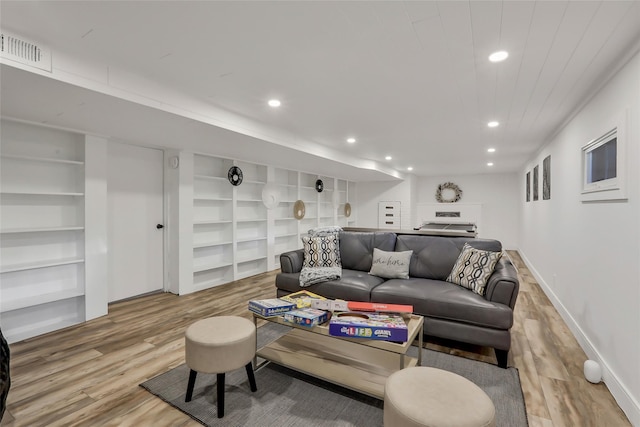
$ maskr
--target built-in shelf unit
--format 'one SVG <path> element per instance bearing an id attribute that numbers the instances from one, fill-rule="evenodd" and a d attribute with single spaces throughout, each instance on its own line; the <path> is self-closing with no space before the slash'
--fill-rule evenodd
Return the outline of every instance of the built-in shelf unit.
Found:
<path id="1" fill-rule="evenodd" d="M 84 135 L 43 128 L 23 123 L 3 120 L 2 143 L 0 149 L 0 313 L 3 333 L 11 342 L 85 321 L 84 187 Z"/>
<path id="2" fill-rule="evenodd" d="M 279 268 L 281 253 L 301 248 L 300 235 L 317 226 L 340 225 L 345 226 L 349 224 L 344 214 L 340 215 L 339 210 L 348 200 L 349 182 L 329 177 L 201 154 L 194 154 L 182 160 L 193 159 L 193 228 L 192 243 L 193 261 L 192 270 L 193 284 L 180 284 L 180 293 L 189 293 Z M 227 174 L 232 165 L 241 168 L 243 178 L 240 185 L 234 186 L 228 181 Z M 263 191 L 268 183 L 272 192 L 276 192 L 277 206 L 268 209 L 263 200 Z M 293 205 L 298 200 L 304 200 L 306 208 L 305 216 L 301 221 L 293 217 Z M 315 186 L 317 178 L 324 181 L 324 191 L 319 193 Z M 183 160 L 180 167 L 188 167 Z"/>

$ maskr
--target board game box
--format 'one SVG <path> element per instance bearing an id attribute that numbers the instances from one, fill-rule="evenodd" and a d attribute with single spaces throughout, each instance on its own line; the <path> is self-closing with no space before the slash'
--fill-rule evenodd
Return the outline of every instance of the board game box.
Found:
<path id="1" fill-rule="evenodd" d="M 280 298 L 286 301 L 291 302 L 296 304 L 297 308 L 306 308 L 311 307 L 313 301 L 326 300 L 326 298 L 322 296 L 313 293 L 306 290 L 302 290 L 282 297 Z"/>
<path id="2" fill-rule="evenodd" d="M 407 325 L 403 318 L 400 314 L 388 313 L 362 312 L 347 312 L 343 313 L 334 313 L 330 321 L 329 328 L 329 334 L 333 336 L 357 338 L 402 342 L 406 342 L 408 338 L 408 330 Z"/>
<path id="3" fill-rule="evenodd" d="M 295 303 L 283 300 L 279 298 L 272 298 L 274 299 L 253 300 L 249 301 L 249 305 L 248 306 L 249 310 L 264 317 L 270 317 L 280 315 L 296 308 Z"/>
<path id="4" fill-rule="evenodd" d="M 411 305 L 390 304 L 352 301 L 336 300 L 311 300 L 311 307 L 314 308 L 332 311 L 374 312 L 385 312 L 409 314 L 413 312 L 413 306 Z"/>
<path id="5" fill-rule="evenodd" d="M 328 320 L 328 314 L 326 311 L 309 308 L 302 308 L 284 313 L 284 320 L 288 322 L 307 327 L 312 327 L 324 323 Z"/>

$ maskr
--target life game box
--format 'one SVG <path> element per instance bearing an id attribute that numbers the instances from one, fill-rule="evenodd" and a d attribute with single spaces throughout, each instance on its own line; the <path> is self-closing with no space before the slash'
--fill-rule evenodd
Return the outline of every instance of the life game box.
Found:
<path id="1" fill-rule="evenodd" d="M 322 296 L 313 293 L 306 290 L 303 290 L 281 297 L 281 299 L 290 302 L 295 303 L 298 309 L 311 307 L 313 301 L 326 300 L 326 298 Z"/>
<path id="2" fill-rule="evenodd" d="M 407 325 L 403 318 L 400 314 L 388 313 L 356 312 L 347 312 L 345 313 L 334 313 L 330 321 L 329 328 L 329 334 L 333 336 L 356 338 L 362 338 L 374 340 L 380 340 L 400 342 L 406 342 L 408 338 L 408 330 Z"/>
<path id="3" fill-rule="evenodd" d="M 296 304 L 277 298 L 272 299 L 254 300 L 249 301 L 249 310 L 263 317 L 269 317 L 281 315 L 296 308 Z"/>
<path id="4" fill-rule="evenodd" d="M 312 327 L 324 323 L 328 320 L 328 314 L 326 311 L 309 308 L 302 308 L 284 313 L 284 320 L 288 322 L 307 327 Z"/>

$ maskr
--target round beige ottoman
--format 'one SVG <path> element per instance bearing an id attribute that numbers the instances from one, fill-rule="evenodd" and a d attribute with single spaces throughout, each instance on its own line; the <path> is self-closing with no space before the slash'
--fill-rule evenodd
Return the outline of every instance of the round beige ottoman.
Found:
<path id="1" fill-rule="evenodd" d="M 257 390 L 251 361 L 256 351 L 256 327 L 250 320 L 236 316 L 220 316 L 197 321 L 188 327 L 185 334 L 185 356 L 186 364 L 190 369 L 189 379 L 185 401 L 191 401 L 197 373 L 217 374 L 217 406 L 219 419 L 224 416 L 224 399 L 225 373 L 245 366 L 252 393 Z"/>
<path id="2" fill-rule="evenodd" d="M 473 427 L 495 426 L 495 408 L 490 398 L 474 383 L 456 374 L 435 368 L 423 367 L 413 367 L 398 371 L 389 376 L 385 384 L 384 401 L 384 426 L 391 427 Z"/>

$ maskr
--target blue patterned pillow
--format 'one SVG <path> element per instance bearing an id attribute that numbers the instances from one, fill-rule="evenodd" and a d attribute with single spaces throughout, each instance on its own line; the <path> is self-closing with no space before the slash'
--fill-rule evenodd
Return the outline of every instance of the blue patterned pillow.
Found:
<path id="1" fill-rule="evenodd" d="M 468 244 L 465 244 L 453 268 L 446 281 L 462 286 L 480 295 L 484 295 L 487 282 L 489 278 L 492 274 L 497 263 L 502 256 L 502 252 L 495 252 L 482 250 L 474 248 Z"/>

